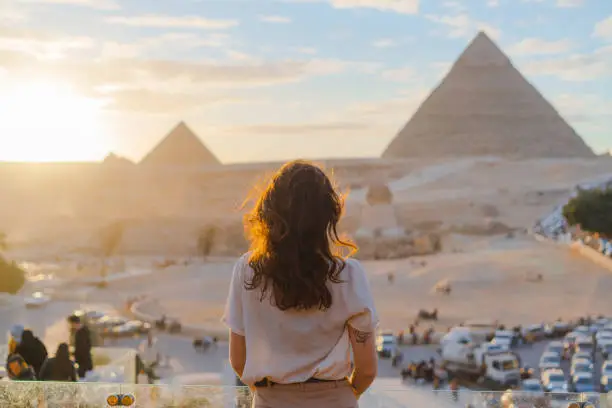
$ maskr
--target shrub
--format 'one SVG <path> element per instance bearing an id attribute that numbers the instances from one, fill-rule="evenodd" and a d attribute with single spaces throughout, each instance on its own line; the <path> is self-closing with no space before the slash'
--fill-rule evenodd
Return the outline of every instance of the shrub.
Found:
<path id="1" fill-rule="evenodd" d="M 593 233 L 598 233 L 606 237 L 612 237 L 612 189 L 609 188 L 604 190 L 599 189 L 585 190 L 580 190 L 577 196 L 571 199 L 563 208 L 563 215 L 570 226 L 579 225 L 582 230 Z"/>
<path id="2" fill-rule="evenodd" d="M 197 246 L 198 250 L 203 257 L 207 257 L 211 252 L 214 245 L 215 238 L 217 234 L 217 229 L 213 226 L 207 226 L 201 230 L 198 236 L 197 241 Z"/>
<path id="3" fill-rule="evenodd" d="M 13 294 L 17 293 L 21 289 L 25 283 L 25 273 L 16 263 L 8 261 L 1 257 L 0 258 L 0 292 L 7 292 Z"/>

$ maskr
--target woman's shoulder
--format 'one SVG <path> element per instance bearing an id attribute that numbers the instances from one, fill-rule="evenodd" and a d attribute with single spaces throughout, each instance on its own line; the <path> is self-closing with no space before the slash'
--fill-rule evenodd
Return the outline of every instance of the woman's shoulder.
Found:
<path id="1" fill-rule="evenodd" d="M 340 278 L 342 281 L 353 282 L 357 281 L 359 282 L 366 278 L 366 273 L 364 268 L 360 261 L 353 258 L 348 258 L 344 260 L 344 267 L 340 274 Z"/>

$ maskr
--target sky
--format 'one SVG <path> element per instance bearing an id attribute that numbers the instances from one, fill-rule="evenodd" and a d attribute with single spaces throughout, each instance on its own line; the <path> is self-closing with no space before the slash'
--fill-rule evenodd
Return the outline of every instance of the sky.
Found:
<path id="1" fill-rule="evenodd" d="M 138 161 L 179 121 L 184 120 L 223 163 L 333 157 L 378 157 L 478 31 L 483 29 L 511 58 L 516 67 L 541 91 L 596 152 L 612 149 L 612 0 L 45 0 L 0 0 L 0 161 L 82 161 L 103 159 L 110 151 Z"/>

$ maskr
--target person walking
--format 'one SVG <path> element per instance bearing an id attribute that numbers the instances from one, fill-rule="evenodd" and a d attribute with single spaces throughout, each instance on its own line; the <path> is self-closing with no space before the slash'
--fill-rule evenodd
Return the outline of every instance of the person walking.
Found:
<path id="1" fill-rule="evenodd" d="M 68 345 L 65 343 L 60 343 L 56 351 L 55 357 L 48 358 L 43 365 L 40 371 L 39 379 L 43 381 L 74 382 L 77 382 L 77 375 L 74 363 L 70 358 Z"/>
<path id="2" fill-rule="evenodd" d="M 358 406 L 357 399 L 369 388 L 377 373 L 377 355 L 375 347 L 375 332 L 378 320 L 366 274 L 360 263 L 349 257 L 356 249 L 355 245 L 338 237 L 337 228 L 343 209 L 343 200 L 321 168 L 305 161 L 294 161 L 283 165 L 273 178 L 245 220 L 250 237 L 250 251 L 239 259 L 234 267 L 223 320 L 230 330 L 229 358 L 232 367 L 243 382 L 254 390 L 254 408 L 316 407 L 321 408 L 353 408 Z M 343 249 L 349 255 L 340 256 Z"/>
<path id="3" fill-rule="evenodd" d="M 91 344 L 91 335 L 87 326 L 82 323 L 79 316 L 72 315 L 69 320 L 75 332 L 74 347 L 74 352 L 75 360 L 78 365 L 78 374 L 80 378 L 84 378 L 87 372 L 93 370 L 93 362 L 91 352 L 92 345 Z"/>
<path id="4" fill-rule="evenodd" d="M 48 356 L 47 350 L 43 342 L 37 337 L 35 337 L 32 331 L 27 329 L 22 332 L 21 341 L 17 346 L 14 353 L 21 355 L 28 365 L 33 368 L 33 369 L 37 377 L 39 375 L 41 368 Z"/>

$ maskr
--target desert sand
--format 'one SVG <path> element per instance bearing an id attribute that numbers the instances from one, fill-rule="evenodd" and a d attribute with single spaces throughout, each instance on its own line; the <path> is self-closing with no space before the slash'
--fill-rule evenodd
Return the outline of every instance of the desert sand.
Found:
<path id="1" fill-rule="evenodd" d="M 609 312 L 610 301 L 607 295 L 612 289 L 612 274 L 562 246 L 537 242 L 529 236 L 472 238 L 454 235 L 447 242 L 454 251 L 433 256 L 393 261 L 365 261 L 364 265 L 368 273 L 381 321 L 381 328 L 393 330 L 407 329 L 420 308 L 439 308 L 441 318 L 437 325 L 440 330 L 469 319 L 497 319 L 507 324 L 524 324 L 552 321 L 558 318 L 569 319 L 589 314 Z M 159 272 L 145 280 L 136 278 L 113 285 L 114 289 L 129 293 L 146 293 L 159 300 L 159 304 L 151 306 L 146 311 L 155 314 L 179 317 L 184 323 L 219 328 L 233 262 L 195 264 L 171 273 Z M 432 289 L 440 280 L 449 280 L 454 291 L 448 296 L 434 293 Z M 389 272 L 395 272 L 395 282 L 391 285 L 386 279 Z M 542 282 L 533 282 L 529 277 L 542 274 Z"/>

